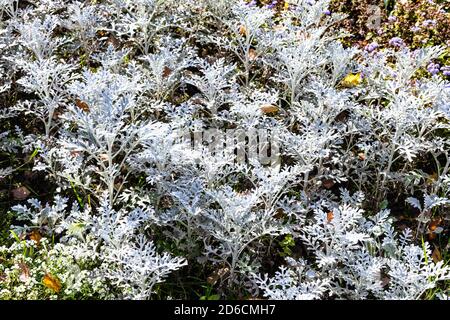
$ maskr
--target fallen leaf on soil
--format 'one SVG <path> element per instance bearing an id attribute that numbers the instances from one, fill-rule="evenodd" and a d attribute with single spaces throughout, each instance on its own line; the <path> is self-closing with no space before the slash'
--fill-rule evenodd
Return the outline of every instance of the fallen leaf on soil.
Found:
<path id="1" fill-rule="evenodd" d="M 90 111 L 89 107 L 87 103 L 80 100 L 81 99 L 76 99 L 75 102 L 76 106 L 80 109 L 86 112 L 89 112 Z"/>
<path id="2" fill-rule="evenodd" d="M 80 153 L 83 151 L 79 150 L 72 150 L 71 149 L 70 154 L 75 157 L 82 154 Z"/>
<path id="3" fill-rule="evenodd" d="M 162 78 L 166 78 L 170 76 L 172 72 L 172 69 L 168 68 L 170 67 L 165 66 L 163 70 L 162 76 L 164 77 Z"/>
<path id="4" fill-rule="evenodd" d="M 362 82 L 362 78 L 360 73 L 354 74 L 350 73 L 341 81 L 341 85 L 344 87 L 348 88 L 352 88 L 357 86 Z"/>
<path id="5" fill-rule="evenodd" d="M 22 186 L 12 190 L 11 193 L 14 200 L 19 200 L 19 201 L 27 199 L 30 194 L 30 191 L 24 186 Z"/>
<path id="6" fill-rule="evenodd" d="M 331 211 L 330 210 L 327 214 L 327 220 L 329 224 L 334 218 L 334 213 Z"/>
<path id="7" fill-rule="evenodd" d="M 247 34 L 247 30 L 245 26 L 243 25 L 242 24 L 239 28 L 239 34 L 243 36 L 246 36 Z"/>
<path id="8" fill-rule="evenodd" d="M 335 184 L 333 180 L 329 179 L 325 180 L 324 181 L 323 179 L 322 184 L 326 189 L 331 189 L 334 185 Z"/>
<path id="9" fill-rule="evenodd" d="M 286 216 L 284 210 L 280 208 L 280 209 L 277 210 L 274 216 L 275 219 L 281 219 Z"/>
<path id="10" fill-rule="evenodd" d="M 428 228 L 431 232 L 435 231 L 440 224 L 441 223 L 441 219 L 435 219 L 431 221 L 428 227 Z"/>
<path id="11" fill-rule="evenodd" d="M 260 107 L 261 112 L 264 114 L 266 114 L 275 113 L 279 111 L 279 108 L 277 106 L 271 105 L 264 105 Z"/>
<path id="12" fill-rule="evenodd" d="M 437 236 L 435 233 L 431 232 L 429 232 L 428 235 L 428 239 L 430 240 L 434 240 Z"/>
<path id="13" fill-rule="evenodd" d="M 436 246 L 432 254 L 432 258 L 434 262 L 435 263 L 436 263 L 442 260 L 442 255 L 440 251 Z"/>

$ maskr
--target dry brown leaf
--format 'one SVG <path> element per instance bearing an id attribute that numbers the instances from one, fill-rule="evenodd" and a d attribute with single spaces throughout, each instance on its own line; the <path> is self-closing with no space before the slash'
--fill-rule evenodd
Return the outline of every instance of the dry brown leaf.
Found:
<path id="1" fill-rule="evenodd" d="M 431 221 L 428 227 L 428 228 L 431 232 L 435 231 L 440 224 L 441 223 L 441 219 L 435 219 Z"/>
<path id="2" fill-rule="evenodd" d="M 260 107 L 261 112 L 264 114 L 276 113 L 280 110 L 279 109 L 277 106 L 268 104 L 269 105 L 264 105 Z"/>
<path id="3" fill-rule="evenodd" d="M 327 189 L 331 189 L 334 185 L 335 184 L 333 180 L 331 179 L 327 179 L 322 181 L 322 185 Z"/>
<path id="4" fill-rule="evenodd" d="M 436 239 L 437 235 L 435 233 L 431 232 L 428 233 L 428 238 L 429 240 L 433 240 Z"/>
<path id="5" fill-rule="evenodd" d="M 278 208 L 274 216 L 275 219 L 281 219 L 285 217 L 286 215 L 283 209 L 280 208 L 279 210 Z"/>
<path id="6" fill-rule="evenodd" d="M 40 243 L 41 238 L 42 240 L 42 235 L 40 234 L 38 230 L 34 230 L 30 233 L 29 237 L 31 241 L 32 240 L 34 241 L 39 245 Z"/>
<path id="7" fill-rule="evenodd" d="M 81 154 L 81 151 L 79 150 L 73 150 L 69 152 L 71 153 L 70 154 L 75 157 Z"/>
<path id="8" fill-rule="evenodd" d="M 245 26 L 243 25 L 242 24 L 239 28 L 239 34 L 243 36 L 246 36 L 247 34 L 247 30 Z"/>
<path id="9" fill-rule="evenodd" d="M 251 48 L 250 47 L 248 54 L 249 60 L 252 61 L 256 60 L 257 56 L 257 53 L 255 49 Z"/>
<path id="10" fill-rule="evenodd" d="M 61 288 L 61 284 L 58 278 L 52 275 L 47 273 L 44 277 L 42 281 L 45 286 L 50 289 L 57 293 L 59 292 Z"/>
<path id="11" fill-rule="evenodd" d="M 170 67 L 165 66 L 163 70 L 163 71 L 162 75 L 164 79 L 165 78 L 169 77 L 172 73 L 173 72 L 172 69 L 168 68 Z"/>
<path id="12" fill-rule="evenodd" d="M 98 30 L 97 32 L 98 36 L 102 37 L 106 36 L 108 32 L 105 30 Z"/>
<path id="13" fill-rule="evenodd" d="M 89 112 L 90 110 L 90 109 L 87 103 L 77 98 L 75 101 L 76 106 L 80 109 L 86 112 Z"/>
<path id="14" fill-rule="evenodd" d="M 330 223 L 334 218 L 334 213 L 331 211 L 330 210 L 327 214 L 327 222 Z"/>
<path id="15" fill-rule="evenodd" d="M 437 248 L 439 247 L 435 247 L 435 248 L 432 254 L 432 258 L 435 264 L 436 263 L 437 263 L 442 260 L 442 255 L 439 249 Z"/>
<path id="16" fill-rule="evenodd" d="M 25 186 L 22 186 L 12 190 L 11 193 L 14 200 L 19 200 L 19 201 L 27 199 L 28 197 L 31 193 Z"/>
<path id="17" fill-rule="evenodd" d="M 59 111 L 54 111 L 53 116 L 52 114 L 52 119 L 55 120 L 59 119 L 61 117 L 62 113 Z"/>

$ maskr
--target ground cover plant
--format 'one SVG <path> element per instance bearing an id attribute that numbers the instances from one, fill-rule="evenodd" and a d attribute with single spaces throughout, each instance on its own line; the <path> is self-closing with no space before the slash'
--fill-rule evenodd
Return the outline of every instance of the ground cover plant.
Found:
<path id="1" fill-rule="evenodd" d="M 373 31 L 358 27 L 362 34 L 350 36 L 355 27 L 347 13 L 354 12 L 348 1 L 310 0 L 270 1 L 212 0 L 85 0 L 0 0 L 0 299 L 448 299 L 450 287 L 449 247 L 450 191 L 450 72 L 448 39 L 430 30 L 450 17 L 444 3 L 423 1 L 413 7 L 404 1 L 366 2 L 380 7 L 380 26 Z M 407 13 L 418 8 L 431 14 L 432 8 L 440 10 L 437 20 Z M 420 24 L 417 38 L 403 28 L 410 18 Z"/>

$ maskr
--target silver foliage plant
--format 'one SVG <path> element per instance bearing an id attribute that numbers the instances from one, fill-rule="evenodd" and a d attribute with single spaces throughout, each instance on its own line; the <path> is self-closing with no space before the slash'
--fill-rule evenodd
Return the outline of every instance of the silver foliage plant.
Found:
<path id="1" fill-rule="evenodd" d="M 35 198 L 11 207 L 19 223 L 11 228 L 19 240 L 34 232 L 56 241 L 46 253 L 55 262 L 65 295 L 85 294 L 103 298 L 150 299 L 161 295 L 159 288 L 168 276 L 182 277 L 199 268 L 213 274 L 211 283 L 222 295 L 251 293 L 273 299 L 419 299 L 432 290 L 445 297 L 439 286 L 450 279 L 450 268 L 442 261 L 434 261 L 430 244 L 420 239 L 434 215 L 448 216 L 450 201 L 450 161 L 449 157 L 450 83 L 437 76 L 415 79 L 416 73 L 444 52 L 440 47 L 414 50 L 393 47 L 369 52 L 342 46 L 332 29 L 342 15 L 325 13 L 330 0 L 295 0 L 276 19 L 274 9 L 239 0 L 170 1 L 156 0 L 108 0 L 97 3 L 38 0 L 35 5 L 19 8 L 16 1 L 0 1 L 0 96 L 21 93 L 10 106 L 1 106 L 0 119 L 12 119 L 22 114 L 31 118 L 42 131 L 25 137 L 21 128 L 0 133 L 0 150 L 13 153 L 23 150 L 38 150 L 33 169 L 44 173 L 57 192 L 48 205 Z M 293 254 L 267 271 L 267 262 L 285 236 L 305 248 L 302 257 Z M 398 230 L 392 207 L 397 200 L 403 210 L 418 210 L 417 230 Z M 23 297 L 23 292 L 14 291 L 14 276 L 0 284 L 0 297 Z M 21 248 L 17 243 L 0 249 L 0 253 L 16 257 Z M 431 161 L 435 175 L 423 171 L 423 158 Z M 0 178 L 13 174 L 14 167 L 0 168 Z M 20 280 L 23 291 L 36 289 L 28 282 Z M 23 145 L 10 139 L 13 134 L 27 141 Z M 0 271 L 12 275 L 17 269 L 6 267 Z M 31 240 L 24 246 L 38 248 Z"/>
<path id="2" fill-rule="evenodd" d="M 406 228 L 399 236 L 393 228 L 389 210 L 385 208 L 373 216 L 363 217 L 364 212 L 359 207 L 362 194 L 357 201 L 345 201 L 339 204 L 329 213 L 325 212 L 320 204 L 314 211 L 314 218 L 300 232 L 300 237 L 315 256 L 315 264 L 306 266 L 304 261 L 289 261 L 290 268 L 283 267 L 276 273 L 275 278 L 256 276 L 256 281 L 267 297 L 274 299 L 295 299 L 308 297 L 314 299 L 332 296 L 343 299 L 419 299 L 426 290 L 434 288 L 439 281 L 448 280 L 450 276 L 450 269 L 443 261 L 433 262 L 429 245 L 425 242 L 422 246 L 411 243 L 412 231 Z"/>

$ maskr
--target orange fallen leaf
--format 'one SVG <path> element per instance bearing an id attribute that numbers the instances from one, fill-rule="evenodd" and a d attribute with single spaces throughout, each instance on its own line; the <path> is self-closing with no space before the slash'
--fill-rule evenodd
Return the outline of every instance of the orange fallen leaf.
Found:
<path id="1" fill-rule="evenodd" d="M 98 30 L 97 32 L 98 36 L 102 37 L 106 36 L 107 32 L 106 30 Z"/>
<path id="2" fill-rule="evenodd" d="M 61 284 L 58 278 L 52 275 L 47 273 L 44 277 L 42 281 L 45 286 L 50 289 L 57 293 L 61 290 Z"/>
<path id="3" fill-rule="evenodd" d="M 77 98 L 75 101 L 76 106 L 80 109 L 86 112 L 89 112 L 90 110 L 90 109 L 87 103 Z"/>
<path id="4" fill-rule="evenodd" d="M 42 237 L 38 230 L 33 230 L 30 234 L 29 236 L 30 240 L 31 240 L 35 241 L 39 246 L 40 241 L 42 238 Z"/>
<path id="5" fill-rule="evenodd" d="M 247 30 L 245 26 L 243 25 L 242 24 L 239 28 L 239 34 L 243 36 L 246 36 L 247 34 Z"/>
<path id="6" fill-rule="evenodd" d="M 428 229 L 432 232 L 434 232 L 440 224 L 441 223 L 441 219 L 435 219 L 431 221 L 428 227 Z"/>
<path id="7" fill-rule="evenodd" d="M 330 223 L 334 218 L 334 213 L 331 211 L 330 210 L 327 214 L 327 222 Z"/>
<path id="8" fill-rule="evenodd" d="M 267 104 L 269 105 L 264 105 L 260 107 L 261 112 L 264 114 L 266 114 L 275 113 L 279 111 L 279 108 L 277 106 L 271 105 Z"/>

